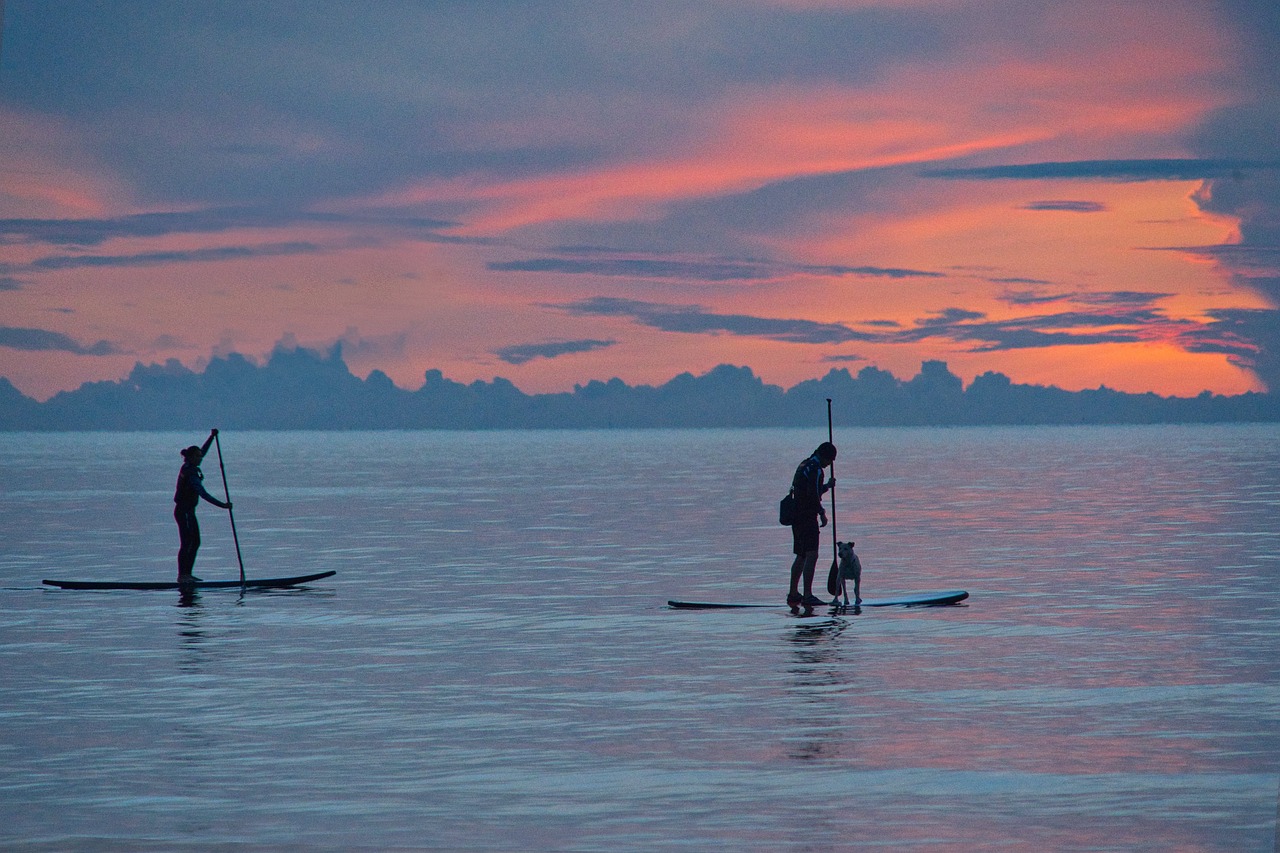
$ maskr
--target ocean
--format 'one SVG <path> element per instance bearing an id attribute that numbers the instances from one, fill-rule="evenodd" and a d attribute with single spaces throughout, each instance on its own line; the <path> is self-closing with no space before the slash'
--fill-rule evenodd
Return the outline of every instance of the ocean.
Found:
<path id="1" fill-rule="evenodd" d="M 971 593 L 960 606 L 794 615 L 784 608 L 791 538 L 775 517 L 795 466 L 826 436 L 826 423 L 812 430 L 222 433 L 220 446 L 245 570 L 253 578 L 337 571 L 311 587 L 284 591 L 80 592 L 42 587 L 41 579 L 168 580 L 175 574 L 176 531 L 171 512 L 179 449 L 205 436 L 167 433 L 0 433 L 0 847 L 9 850 L 663 850 L 810 851 L 1277 850 L 1280 774 L 1280 425 L 837 430 L 835 532 L 858 543 L 866 596 L 951 588 Z M 240 573 L 227 512 L 201 505 L 200 577 L 234 579 Z M 701 612 L 668 609 L 667 599 L 779 603 L 776 609 Z M 209 491 L 224 490 L 215 450 L 203 464 Z M 828 528 L 818 571 L 823 580 L 832 555 Z"/>

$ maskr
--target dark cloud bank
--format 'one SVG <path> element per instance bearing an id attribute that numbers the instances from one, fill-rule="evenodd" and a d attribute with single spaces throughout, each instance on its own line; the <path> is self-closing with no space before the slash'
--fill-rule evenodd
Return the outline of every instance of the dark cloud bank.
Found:
<path id="1" fill-rule="evenodd" d="M 261 367 L 238 354 L 215 359 L 199 374 L 172 360 L 164 365 L 137 366 L 125 380 L 90 383 L 41 403 L 24 396 L 6 379 L 0 379 L 0 430 L 196 430 L 216 426 L 235 429 L 396 429 L 655 428 L 812 426 L 824 418 L 826 397 L 834 400 L 838 420 L 845 426 L 918 425 L 1179 423 L 1280 420 L 1280 399 L 1267 394 L 1166 398 L 1151 394 L 1128 394 L 1104 388 L 1073 393 L 1052 387 L 1016 385 L 1000 373 L 985 373 L 967 387 L 939 361 L 924 362 L 919 374 L 906 382 L 872 366 L 853 374 L 843 367 L 788 389 L 766 384 L 747 367 L 720 366 L 701 376 L 683 374 L 662 385 L 632 387 L 618 379 L 591 382 L 566 393 L 528 395 L 505 379 L 464 384 L 448 380 L 437 370 L 428 371 L 421 389 L 403 390 L 378 370 L 363 380 L 351 374 L 338 347 L 324 354 L 280 347 Z"/>

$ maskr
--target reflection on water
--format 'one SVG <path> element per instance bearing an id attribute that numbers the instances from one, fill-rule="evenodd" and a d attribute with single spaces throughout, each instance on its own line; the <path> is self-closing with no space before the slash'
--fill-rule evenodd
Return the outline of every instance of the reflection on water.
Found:
<path id="1" fill-rule="evenodd" d="M 193 588 L 179 590 L 177 603 L 178 613 L 175 622 L 179 641 L 178 670 L 186 674 L 199 673 L 204 662 L 206 635 L 204 624 L 205 613 L 199 592 Z"/>
<path id="2" fill-rule="evenodd" d="M 854 644 L 840 642 L 841 635 L 851 626 L 847 618 L 830 618 L 804 619 L 786 638 L 791 645 L 792 666 L 787 667 L 791 680 L 787 693 L 797 716 L 794 726 L 802 735 L 788 742 L 786 753 L 788 758 L 801 761 L 836 758 L 841 752 L 844 740 L 840 722 L 845 710 L 838 698 L 851 684 L 853 672 L 849 664 L 856 652 Z"/>
<path id="3" fill-rule="evenodd" d="M 223 434 L 222 449 L 235 486 L 237 527 L 249 576 L 339 572 L 307 590 L 81 593 L 39 588 L 39 578 L 166 579 L 173 573 L 172 458 L 187 436 L 147 434 L 0 435 L 0 754 L 0 846 L 201 846 L 485 849 L 957 849 L 1271 849 L 1277 816 L 1280 696 L 1280 428 L 1248 427 L 851 431 L 841 438 L 839 532 L 859 541 L 866 595 L 966 587 L 968 606 L 794 615 L 778 610 L 669 612 L 664 600 L 783 601 L 791 541 L 773 517 L 778 489 L 816 437 L 803 431 L 505 433 Z M 202 509 L 201 576 L 233 579 L 239 572 L 226 516 Z M 94 459 L 90 488 L 66 491 L 84 480 L 83 459 Z"/>

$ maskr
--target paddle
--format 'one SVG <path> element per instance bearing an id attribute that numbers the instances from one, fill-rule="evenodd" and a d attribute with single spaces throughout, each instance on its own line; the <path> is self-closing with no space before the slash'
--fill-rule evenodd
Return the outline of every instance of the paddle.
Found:
<path id="1" fill-rule="evenodd" d="M 840 578 L 836 520 L 836 497 L 834 484 L 830 490 L 831 500 L 831 517 L 830 522 L 832 534 L 833 550 L 833 559 L 830 569 L 827 584 L 828 593 L 834 596 L 844 595 L 845 603 L 848 603 L 847 591 L 845 591 L 843 580 Z M 833 444 L 832 399 L 827 397 L 828 414 L 829 442 Z M 831 464 L 831 475 L 834 482 L 834 459 Z"/>
<path id="2" fill-rule="evenodd" d="M 228 508 L 231 525 L 240 572 L 240 581 L 242 585 L 246 582 L 245 571 L 239 545 L 234 519 L 233 509 Z M 225 502 L 232 504 L 220 447 L 220 441 L 215 431 L 214 438 L 218 454 L 219 465 L 224 487 Z"/>

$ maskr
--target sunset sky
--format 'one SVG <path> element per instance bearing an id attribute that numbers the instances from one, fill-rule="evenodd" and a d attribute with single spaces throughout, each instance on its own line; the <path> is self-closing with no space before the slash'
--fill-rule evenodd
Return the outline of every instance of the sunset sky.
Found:
<path id="1" fill-rule="evenodd" d="M 171 358 L 198 370 L 213 356 L 238 352 L 260 361 L 278 345 L 342 349 L 355 374 L 379 369 L 410 390 L 433 368 L 458 381 L 506 377 L 527 393 L 566 390 L 596 378 L 650 384 L 732 363 L 785 387 L 841 367 L 875 366 L 909 379 L 926 359 L 941 359 L 966 381 L 992 370 L 1017 382 L 1186 395 L 1280 389 L 1280 2 L 1273 0 L 741 0 L 729 2 L 436 2 L 4 0 L 0 57 L 0 375 L 37 399 Z"/>

